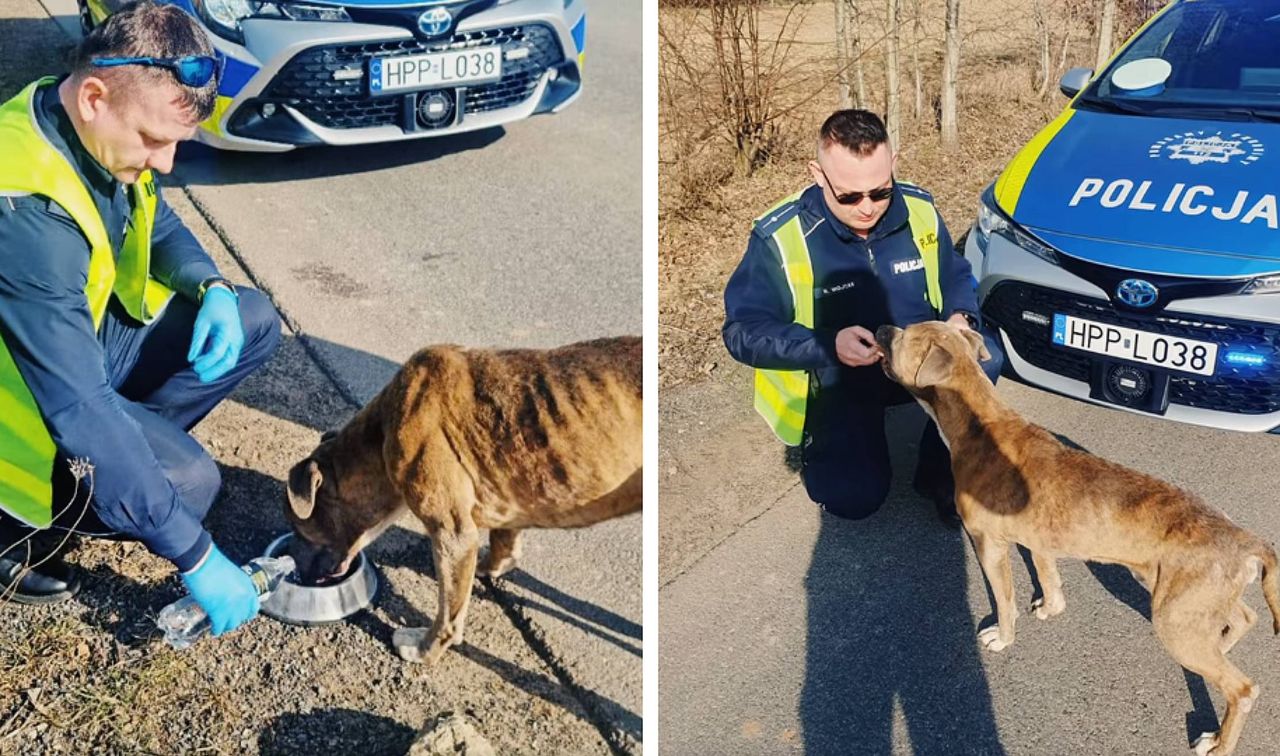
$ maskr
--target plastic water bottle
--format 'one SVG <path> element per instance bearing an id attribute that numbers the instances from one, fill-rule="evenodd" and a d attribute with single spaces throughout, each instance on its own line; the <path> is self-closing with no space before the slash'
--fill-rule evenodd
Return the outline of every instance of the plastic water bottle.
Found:
<path id="1" fill-rule="evenodd" d="M 211 624 L 207 614 L 192 596 L 188 595 L 162 609 L 157 618 L 157 626 L 165 633 L 165 641 L 174 649 L 185 649 L 209 632 Z M 295 564 L 291 556 L 286 555 L 278 557 L 257 557 L 241 567 L 250 577 L 262 600 L 269 596 L 286 576 L 294 572 Z"/>

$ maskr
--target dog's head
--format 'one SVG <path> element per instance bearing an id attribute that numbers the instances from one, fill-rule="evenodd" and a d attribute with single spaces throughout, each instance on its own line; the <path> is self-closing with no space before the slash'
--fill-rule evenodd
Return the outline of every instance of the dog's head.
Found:
<path id="1" fill-rule="evenodd" d="M 284 512 L 294 532 L 288 552 L 294 558 L 299 578 L 306 584 L 321 584 L 344 577 L 358 552 L 373 539 L 390 518 L 385 515 L 395 507 L 386 501 L 387 487 L 385 476 L 378 464 L 367 464 L 358 450 L 345 449 L 336 432 L 331 431 L 324 434 L 318 447 L 307 457 L 293 466 L 288 475 Z"/>
<path id="2" fill-rule="evenodd" d="M 913 325 L 905 329 L 884 325 L 876 330 L 876 340 L 884 355 L 881 364 L 887 376 L 902 385 L 913 394 L 919 394 L 937 386 L 943 386 L 952 381 L 961 363 L 974 363 L 991 358 L 981 334 L 972 330 L 962 329 L 943 322 L 932 321 Z"/>

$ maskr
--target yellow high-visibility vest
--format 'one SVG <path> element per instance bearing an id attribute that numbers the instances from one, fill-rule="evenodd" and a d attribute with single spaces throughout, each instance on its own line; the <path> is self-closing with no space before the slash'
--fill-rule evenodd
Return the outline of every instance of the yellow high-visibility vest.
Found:
<path id="1" fill-rule="evenodd" d="M 782 200 L 757 218 L 755 222 L 777 224 L 771 235 L 779 251 L 784 274 L 791 293 L 795 322 L 808 328 L 814 327 L 814 276 L 807 242 L 801 226 L 796 204 L 803 192 L 799 192 Z M 754 407 L 782 442 L 796 447 L 802 441 L 810 378 L 809 371 L 756 369 Z M 929 201 L 904 193 L 912 236 L 923 261 L 926 278 L 926 298 L 937 314 L 943 310 L 938 254 L 938 213 Z"/>
<path id="2" fill-rule="evenodd" d="M 85 294 L 95 327 L 99 327 L 113 293 L 132 317 L 144 323 L 155 320 L 174 293 L 150 276 L 151 237 L 156 205 L 156 189 L 151 171 L 144 171 L 132 188 L 132 217 L 118 259 L 113 256 L 104 222 L 92 198 L 71 163 L 44 137 L 35 116 L 39 90 L 56 82 L 52 77 L 35 81 L 0 107 L 0 197 L 30 195 L 47 196 L 70 214 L 89 241 L 90 253 Z M 39 409 L 8 348 L 0 336 L 0 508 L 33 528 L 47 527 L 53 519 L 51 478 L 56 449 Z M 43 252 L 38 246 L 23 252 L 35 256 Z"/>

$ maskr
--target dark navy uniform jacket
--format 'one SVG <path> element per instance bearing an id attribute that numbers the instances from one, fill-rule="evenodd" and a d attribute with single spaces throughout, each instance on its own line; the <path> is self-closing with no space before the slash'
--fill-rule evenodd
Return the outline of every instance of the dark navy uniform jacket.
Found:
<path id="1" fill-rule="evenodd" d="M 889 324 L 902 327 L 929 320 L 946 319 L 956 312 L 978 313 L 975 284 L 970 265 L 955 250 L 946 226 L 939 220 L 939 263 L 944 312 L 937 314 L 925 297 L 926 279 L 918 248 L 910 231 L 904 192 L 932 201 L 932 196 L 917 187 L 896 183 L 890 206 L 865 240 L 831 214 L 818 184 L 807 188 L 798 200 L 801 228 L 806 237 L 814 274 L 814 328 L 795 323 L 792 297 L 780 262 L 781 256 L 771 236 L 779 222 L 756 224 L 743 258 L 726 286 L 723 337 L 729 352 L 738 361 L 757 368 L 813 371 L 821 389 L 838 389 L 869 401 L 883 401 L 893 388 L 878 364 L 857 368 L 846 367 L 836 358 L 835 335 L 841 329 L 858 324 L 874 333 L 879 326 Z"/>
<path id="2" fill-rule="evenodd" d="M 212 541 L 200 522 L 182 504 L 136 424 L 122 409 L 119 396 L 109 382 L 103 347 L 94 327 L 85 294 L 91 246 L 68 212 L 42 195 L 21 197 L 0 197 L 0 333 L 36 402 L 57 448 L 68 458 L 87 457 L 94 466 L 94 506 L 102 520 L 143 543 L 184 570 L 193 567 Z M 113 252 L 118 256 L 131 208 L 125 187 L 85 151 L 58 96 L 56 85 L 42 90 L 36 112 L 37 122 L 53 146 L 70 160 L 88 189 L 104 221 Z M 215 264 L 160 195 L 153 230 L 152 275 L 182 296 L 197 300 L 199 283 L 218 273 Z M 66 502 L 53 502 L 55 514 Z"/>

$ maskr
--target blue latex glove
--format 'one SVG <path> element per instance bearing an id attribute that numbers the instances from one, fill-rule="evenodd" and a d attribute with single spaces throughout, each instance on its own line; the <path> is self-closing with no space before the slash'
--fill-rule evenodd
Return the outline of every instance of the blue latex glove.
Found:
<path id="1" fill-rule="evenodd" d="M 256 616 L 259 610 L 259 595 L 249 576 L 220 552 L 216 545 L 212 545 L 206 558 L 193 571 L 182 574 L 182 578 L 192 596 L 210 618 L 212 636 L 218 636 L 235 628 Z"/>
<path id="2" fill-rule="evenodd" d="M 226 288 L 215 286 L 206 291 L 195 321 L 192 340 L 187 357 L 202 383 L 208 383 L 222 376 L 236 366 L 244 341 L 244 335 L 236 296 Z"/>

